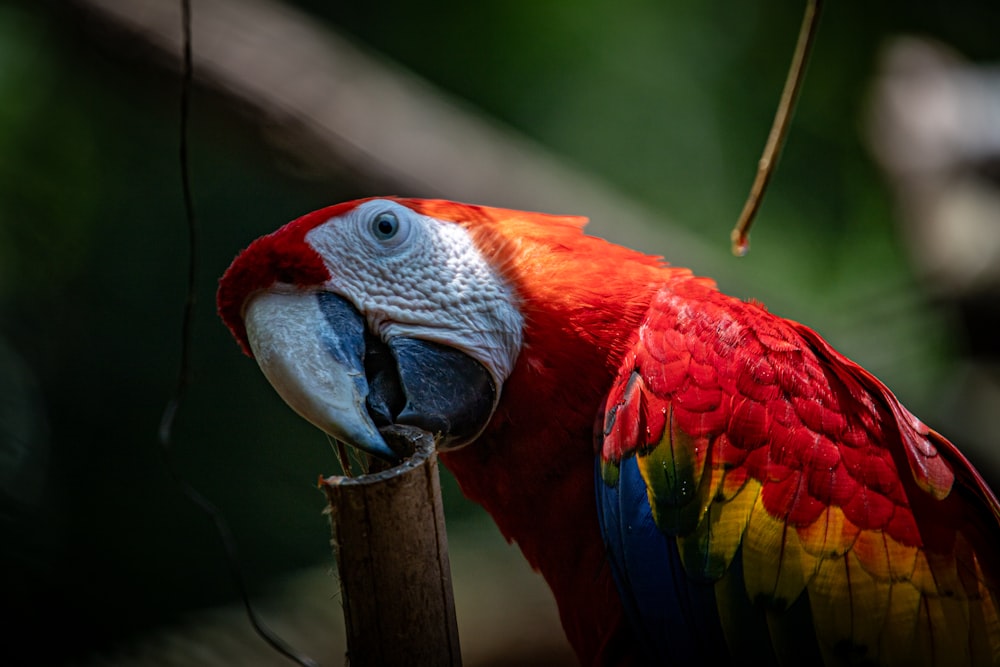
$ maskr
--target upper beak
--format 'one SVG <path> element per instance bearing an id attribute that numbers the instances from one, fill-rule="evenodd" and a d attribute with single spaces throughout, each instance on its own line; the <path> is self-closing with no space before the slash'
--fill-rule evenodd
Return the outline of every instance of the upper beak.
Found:
<path id="1" fill-rule="evenodd" d="M 330 435 L 378 457 L 394 462 L 401 456 L 389 447 L 376 425 L 403 424 L 416 426 L 436 436 L 439 449 L 459 447 L 474 439 L 486 425 L 495 407 L 497 392 L 491 376 L 483 365 L 456 349 L 437 343 L 402 336 L 383 343 L 367 331 L 363 317 L 347 300 L 328 292 L 264 292 L 250 299 L 244 315 L 250 346 L 263 372 L 282 398 L 302 417 Z"/>
<path id="2" fill-rule="evenodd" d="M 396 462 L 400 457 L 388 447 L 365 408 L 368 387 L 364 369 L 364 322 L 358 312 L 344 299 L 320 300 L 316 293 L 294 292 L 264 292 L 250 299 L 244 317 L 250 346 L 261 370 L 278 393 L 299 415 L 326 433 L 383 459 Z"/>

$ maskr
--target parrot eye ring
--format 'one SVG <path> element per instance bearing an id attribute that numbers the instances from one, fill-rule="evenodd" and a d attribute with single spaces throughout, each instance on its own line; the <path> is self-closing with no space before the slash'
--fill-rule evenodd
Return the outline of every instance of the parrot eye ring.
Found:
<path id="1" fill-rule="evenodd" d="M 383 211 L 376 215 L 372 220 L 370 228 L 373 235 L 378 241 L 388 241 L 394 239 L 398 235 L 401 230 L 401 223 L 396 214 L 390 211 Z"/>

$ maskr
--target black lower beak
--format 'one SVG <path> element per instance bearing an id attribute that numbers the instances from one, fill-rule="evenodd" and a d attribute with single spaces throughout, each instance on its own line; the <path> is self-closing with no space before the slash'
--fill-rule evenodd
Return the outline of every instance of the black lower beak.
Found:
<path id="1" fill-rule="evenodd" d="M 375 426 L 384 427 L 394 424 L 413 426 L 434 434 L 439 449 L 452 449 L 468 443 L 480 433 L 492 415 L 497 395 L 495 384 L 484 366 L 460 350 L 438 343 L 414 338 L 396 337 L 385 343 L 366 330 L 363 345 L 364 368 L 367 385 L 366 408 Z M 339 296 L 325 292 L 318 295 L 321 310 L 332 329 L 353 328 L 359 316 L 352 306 Z M 339 354 L 361 355 L 361 347 L 354 346 L 349 349 L 340 348 Z"/>
<path id="2" fill-rule="evenodd" d="M 484 366 L 459 350 L 434 342 L 411 338 L 394 338 L 387 345 L 369 344 L 366 353 L 366 374 L 369 380 L 368 409 L 376 425 L 401 424 L 418 427 L 437 436 L 439 449 L 452 449 L 468 443 L 481 432 L 492 415 L 496 398 L 496 388 L 491 376 Z"/>

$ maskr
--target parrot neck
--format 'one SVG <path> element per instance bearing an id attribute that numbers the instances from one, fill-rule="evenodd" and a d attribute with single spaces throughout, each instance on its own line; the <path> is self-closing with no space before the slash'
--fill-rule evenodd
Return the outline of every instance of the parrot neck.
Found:
<path id="1" fill-rule="evenodd" d="M 583 662 L 620 653 L 625 638 L 623 609 L 612 578 L 598 524 L 595 488 L 594 428 L 620 361 L 637 332 L 653 294 L 673 277 L 690 273 L 646 262 L 630 264 L 607 254 L 607 261 L 595 266 L 592 262 L 550 275 L 541 284 L 518 285 L 526 324 L 524 345 L 514 371 L 505 383 L 500 404 L 486 432 L 469 447 L 441 455 L 441 459 L 454 474 L 466 496 L 485 507 L 507 539 L 518 544 L 531 566 L 541 573 L 555 595 L 567 635 Z"/>

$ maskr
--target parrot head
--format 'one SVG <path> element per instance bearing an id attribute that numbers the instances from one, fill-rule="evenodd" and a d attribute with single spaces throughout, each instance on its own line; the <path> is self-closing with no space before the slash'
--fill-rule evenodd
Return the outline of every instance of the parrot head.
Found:
<path id="1" fill-rule="evenodd" d="M 515 292 L 468 225 L 489 217 L 496 209 L 425 200 L 374 198 L 344 203 L 312 212 L 257 240 L 240 253 L 221 279 L 217 297 L 219 313 L 246 354 L 252 356 L 282 399 L 302 417 L 331 436 L 385 460 L 397 460 L 401 454 L 388 445 L 378 429 L 394 424 L 416 426 L 435 435 L 441 451 L 462 447 L 478 437 L 496 408 L 503 383 L 512 371 L 523 342 L 523 319 Z"/>

